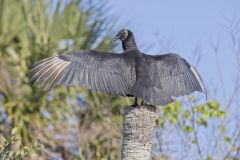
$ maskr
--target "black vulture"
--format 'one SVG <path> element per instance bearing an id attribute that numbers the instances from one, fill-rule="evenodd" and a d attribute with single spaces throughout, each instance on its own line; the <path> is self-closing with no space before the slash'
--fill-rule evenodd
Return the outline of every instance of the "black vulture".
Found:
<path id="1" fill-rule="evenodd" d="M 198 91 L 206 93 L 206 90 L 202 80 L 197 70 L 184 59 L 178 55 L 173 53 L 170 53 L 162 55 L 147 55 L 138 50 L 133 34 L 130 30 L 122 29 L 118 33 L 113 40 L 121 39 L 124 52 L 120 54 L 90 50 L 73 51 L 66 54 L 50 57 L 42 60 L 32 65 L 29 74 L 30 80 L 36 83 L 41 83 L 41 87 L 51 89 L 57 85 L 65 85 L 69 86 L 76 85 L 82 86 L 94 91 L 98 91 L 123 96 L 131 96 L 135 97 L 135 105 L 137 105 L 137 98 L 141 98 L 143 101 L 153 105 L 165 105 L 173 101 L 172 97 L 176 97 L 182 95 L 186 95 Z"/>

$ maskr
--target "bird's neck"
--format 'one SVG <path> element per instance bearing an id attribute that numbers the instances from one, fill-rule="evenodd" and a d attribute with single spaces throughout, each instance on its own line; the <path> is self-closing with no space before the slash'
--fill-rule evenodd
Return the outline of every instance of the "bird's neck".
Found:
<path id="1" fill-rule="evenodd" d="M 139 49 L 138 48 L 135 41 L 133 34 L 132 34 L 129 36 L 128 37 L 125 41 L 122 42 L 122 46 L 125 52 L 126 51 L 135 49 Z"/>

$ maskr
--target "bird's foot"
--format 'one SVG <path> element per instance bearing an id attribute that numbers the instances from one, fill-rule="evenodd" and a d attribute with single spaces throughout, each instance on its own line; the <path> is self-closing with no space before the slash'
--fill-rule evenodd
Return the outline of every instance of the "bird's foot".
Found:
<path id="1" fill-rule="evenodd" d="M 137 107 L 138 106 L 137 99 L 135 96 L 134 104 L 130 106 L 134 107 Z"/>
<path id="2" fill-rule="evenodd" d="M 138 103 L 135 103 L 130 106 L 132 107 L 137 107 L 138 105 Z"/>

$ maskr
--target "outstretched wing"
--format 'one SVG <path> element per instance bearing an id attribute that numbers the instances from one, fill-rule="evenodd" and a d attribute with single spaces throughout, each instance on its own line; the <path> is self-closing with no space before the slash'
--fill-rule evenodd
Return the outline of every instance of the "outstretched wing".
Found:
<path id="1" fill-rule="evenodd" d="M 34 64 L 31 68 L 29 74 L 30 80 L 36 83 L 41 83 L 42 88 L 47 87 L 50 89 L 54 87 L 59 84 L 68 85 L 66 86 L 77 85 L 82 86 L 92 90 L 100 91 L 108 93 L 112 93 L 118 95 L 127 95 L 127 90 L 132 86 L 136 79 L 135 74 L 134 60 L 130 58 L 126 58 L 125 54 L 118 54 L 88 50 L 87 51 L 81 50 L 83 51 L 70 52 L 70 53 L 52 57 L 44 59 Z"/>
<path id="2" fill-rule="evenodd" d="M 163 89 L 169 96 L 175 96 L 186 95 L 191 93 L 195 91 L 198 91 L 206 93 L 206 90 L 203 82 L 199 74 L 196 69 L 192 66 L 184 59 L 178 55 L 177 54 L 169 53 L 169 54 L 154 56 L 146 56 L 151 59 L 152 63 L 150 63 L 150 77 L 152 77 L 152 81 L 156 87 Z"/>

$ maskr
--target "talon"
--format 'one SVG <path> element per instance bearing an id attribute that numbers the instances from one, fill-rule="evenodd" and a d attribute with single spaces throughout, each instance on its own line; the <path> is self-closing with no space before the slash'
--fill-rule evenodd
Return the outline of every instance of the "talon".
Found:
<path id="1" fill-rule="evenodd" d="M 134 107 L 138 106 L 137 99 L 135 96 L 134 104 L 130 105 Z"/>

